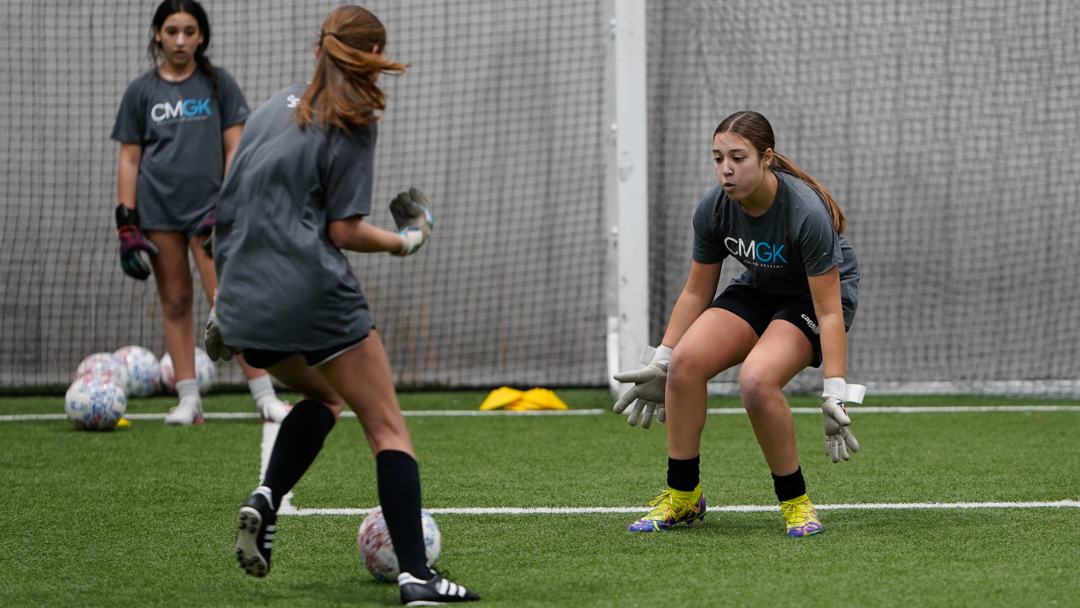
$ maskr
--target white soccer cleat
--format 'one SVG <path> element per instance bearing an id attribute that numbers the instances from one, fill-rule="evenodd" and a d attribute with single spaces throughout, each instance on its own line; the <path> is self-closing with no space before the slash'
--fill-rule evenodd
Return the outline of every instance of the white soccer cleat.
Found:
<path id="1" fill-rule="evenodd" d="M 291 409 L 290 405 L 280 400 L 275 395 L 270 395 L 255 401 L 263 422 L 268 422 L 281 423 L 288 414 Z"/>
<path id="2" fill-rule="evenodd" d="M 184 400 L 182 399 L 178 405 L 170 410 L 164 419 L 165 425 L 188 426 L 195 424 L 200 424 L 204 422 L 204 416 L 200 399 L 192 399 Z"/>

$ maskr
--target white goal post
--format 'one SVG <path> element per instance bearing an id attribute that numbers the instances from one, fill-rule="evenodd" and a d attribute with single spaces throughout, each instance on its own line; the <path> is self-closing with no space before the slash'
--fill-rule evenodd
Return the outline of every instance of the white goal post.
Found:
<path id="1" fill-rule="evenodd" d="M 605 113 L 610 125 L 611 140 L 607 156 L 607 170 L 605 216 L 610 242 L 607 259 L 608 295 L 608 339 L 607 343 L 609 384 L 613 393 L 618 391 L 618 383 L 609 377 L 617 371 L 635 368 L 642 349 L 649 341 L 649 313 L 648 141 L 646 31 L 646 0 L 606 0 L 611 18 L 606 77 L 613 86 L 605 87 Z"/>

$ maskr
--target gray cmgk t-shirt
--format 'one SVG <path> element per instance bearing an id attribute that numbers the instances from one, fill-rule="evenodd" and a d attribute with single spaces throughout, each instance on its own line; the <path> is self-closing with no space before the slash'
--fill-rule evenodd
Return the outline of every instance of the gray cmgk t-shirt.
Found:
<path id="1" fill-rule="evenodd" d="M 142 230 L 185 231 L 195 228 L 215 207 L 224 172 L 223 131 L 244 122 L 251 112 L 236 82 L 225 69 L 215 66 L 219 85 L 219 99 L 215 99 L 212 79 L 200 68 L 182 82 L 170 82 L 160 77 L 155 68 L 133 80 L 125 91 L 111 136 L 115 140 L 142 146 L 135 204 L 139 212 Z"/>
<path id="2" fill-rule="evenodd" d="M 765 214 L 757 217 L 750 217 L 717 186 L 707 193 L 699 204 L 694 216 L 694 261 L 705 264 L 718 263 L 730 255 L 746 267 L 746 271 L 732 280 L 731 284 L 748 285 L 771 295 L 811 297 L 807 276 L 818 276 L 839 265 L 842 304 L 846 326 L 850 328 L 858 303 L 860 271 L 854 251 L 845 237 L 837 235 L 824 201 L 808 183 L 786 173 L 775 172 L 778 184 L 773 204 Z"/>
<path id="3" fill-rule="evenodd" d="M 293 115 L 307 85 L 295 84 L 278 93 L 250 115 L 219 200 L 215 228 L 215 264 L 220 282 L 216 297 L 216 311 L 223 341 L 230 346 L 292 352 L 321 350 L 363 337 L 374 325 L 364 294 L 343 252 L 330 241 L 327 228 L 330 221 L 370 214 L 377 125 L 358 126 L 346 131 L 331 127 L 327 131 L 313 124 L 301 131 Z"/>

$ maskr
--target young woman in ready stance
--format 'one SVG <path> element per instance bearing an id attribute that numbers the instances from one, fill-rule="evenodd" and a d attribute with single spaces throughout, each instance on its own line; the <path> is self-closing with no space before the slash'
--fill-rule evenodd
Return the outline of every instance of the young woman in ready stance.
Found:
<path id="1" fill-rule="evenodd" d="M 259 577 L 267 575 L 281 501 L 313 463 L 346 403 L 356 413 L 375 458 L 379 498 L 401 570 L 398 580 L 402 604 L 423 605 L 476 600 L 480 597 L 427 567 L 421 520 L 421 485 L 413 447 L 397 401 L 388 359 L 363 293 L 342 249 L 369 253 L 389 252 L 403 257 L 419 250 L 434 225 L 427 201 L 418 189 L 399 194 L 389 206 L 400 232 L 385 231 L 362 220 L 370 211 L 378 111 L 385 109 L 385 96 L 375 81 L 381 72 L 402 74 L 406 67 L 385 58 L 386 32 L 378 18 L 358 6 L 344 6 L 332 12 L 325 21 L 315 50 L 316 68 L 311 83 L 290 85 L 262 105 L 249 119 L 219 203 L 215 239 L 215 263 L 222 281 L 207 328 L 208 353 L 215 358 L 242 349 L 250 364 L 265 369 L 302 395 L 280 427 L 263 482 L 240 507 L 236 556 L 246 573 Z"/>
<path id="2" fill-rule="evenodd" d="M 158 65 L 130 83 L 124 95 L 111 137 L 121 143 L 118 183 L 119 202 L 116 212 L 122 270 L 139 281 L 150 277 L 152 267 L 164 314 L 165 343 L 173 361 L 179 402 L 164 419 L 167 425 L 189 425 L 203 422 L 202 404 L 195 373 L 195 339 L 192 314 L 193 284 L 188 261 L 189 250 L 194 258 L 207 296 L 212 302 L 217 284 L 212 260 L 202 246 L 213 225 L 213 213 L 224 174 L 228 168 L 250 110 L 238 86 L 226 69 L 212 66 L 205 54 L 211 35 L 208 17 L 195 0 L 166 0 L 157 7 L 152 20 L 153 33 L 148 52 Z M 246 365 L 239 359 L 257 406 L 264 420 L 281 421 L 288 409 L 276 396 L 269 374 Z"/>
<path id="3" fill-rule="evenodd" d="M 823 409 L 826 453 L 834 463 L 859 449 L 844 407 L 848 389 L 845 382 L 846 336 L 857 308 L 860 273 L 854 251 L 843 235 L 846 220 L 838 205 L 818 182 L 774 150 L 774 137 L 770 123 L 757 112 L 739 112 L 726 118 L 713 133 L 713 154 L 718 185 L 703 198 L 694 215 L 693 261 L 688 281 L 674 307 L 662 343 L 645 368 L 616 375 L 615 380 L 636 383 L 613 407 L 619 413 L 634 403 L 628 421 L 633 426 L 644 413 L 643 426 L 648 429 L 653 412 L 668 426 L 668 488 L 651 504 L 656 508 L 629 526 L 631 531 L 663 531 L 682 521 L 692 525 L 703 517 L 707 508 L 699 483 L 699 446 L 706 419 L 707 380 L 742 362 L 738 385 L 754 431 L 770 470 L 789 536 L 800 537 L 819 533 L 824 530 L 808 497 L 797 455 L 792 414 L 781 390 L 802 368 L 824 366 Z M 730 255 L 747 268 L 714 300 L 723 260 Z"/>

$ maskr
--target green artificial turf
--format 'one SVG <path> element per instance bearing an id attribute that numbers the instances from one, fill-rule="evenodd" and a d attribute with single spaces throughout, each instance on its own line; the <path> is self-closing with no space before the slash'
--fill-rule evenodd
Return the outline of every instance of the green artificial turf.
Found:
<path id="1" fill-rule="evenodd" d="M 483 515 L 437 514 L 444 541 L 439 566 L 484 596 L 483 606 L 1067 606 L 1080 604 L 1080 566 L 1075 558 L 1080 508 L 979 509 L 821 510 L 825 534 L 800 540 L 784 537 L 782 518 L 776 511 L 744 513 L 712 511 L 698 527 L 659 534 L 631 534 L 625 529 L 637 514 Z M 211 420 L 193 428 L 171 428 L 156 420 L 134 420 L 129 428 L 103 433 L 78 432 L 67 420 L 0 422 L 0 606 L 396 606 L 396 587 L 375 582 L 356 557 L 355 536 L 362 516 L 282 516 L 268 578 L 245 577 L 232 556 L 237 507 L 257 483 L 263 427 L 259 420 Z M 795 415 L 800 456 L 812 501 L 819 504 L 1077 500 L 1080 492 L 1080 413 L 862 414 L 852 407 L 853 429 L 864 448 L 848 462 L 833 464 L 823 456 L 820 416 Z M 409 417 L 408 424 L 420 459 L 425 507 L 642 507 L 665 486 L 666 442 L 663 426 L 630 429 L 621 416 L 607 414 L 569 417 Z M 702 483 L 709 505 L 775 505 L 769 473 L 745 415 L 709 416 L 702 444 Z M 356 419 L 341 419 L 309 474 L 296 486 L 292 504 L 301 508 L 369 508 L 375 505 L 374 462 Z M 485 392 L 407 393 L 400 397 L 405 410 L 476 409 Z M 981 397 L 879 398 L 867 405 L 1002 405 L 1034 402 Z M 9 397 L 0 400 L 0 414 L 62 412 L 60 398 Z M 607 391 L 556 391 L 573 408 L 609 408 Z M 207 411 L 255 412 L 248 395 L 208 395 Z M 133 399 L 128 412 L 164 412 L 175 398 Z M 736 399 L 713 399 L 712 407 L 738 407 Z M 792 406 L 817 405 L 817 399 L 797 397 Z"/>

